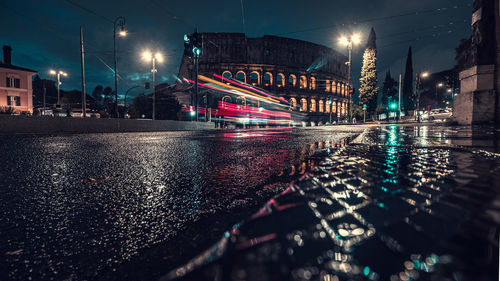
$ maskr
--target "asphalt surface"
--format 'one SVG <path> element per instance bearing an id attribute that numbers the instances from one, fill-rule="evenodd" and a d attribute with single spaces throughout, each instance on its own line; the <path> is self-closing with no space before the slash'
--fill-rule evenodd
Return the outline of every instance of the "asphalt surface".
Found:
<path id="1" fill-rule="evenodd" d="M 299 179 L 291 182 L 284 191 L 267 202 L 260 210 L 225 232 L 217 242 L 185 264 L 170 271 L 161 280 L 390 280 L 499 280 L 500 176 L 500 130 L 486 127 L 397 126 L 388 125 L 369 129 L 346 146 L 323 149 L 310 158 L 316 164 Z"/>
<path id="2" fill-rule="evenodd" d="M 315 153 L 324 149 L 333 149 L 345 143 L 364 128 L 358 126 L 352 130 L 342 127 L 300 130 L 280 129 L 188 132 L 135 133 L 38 136 L 21 135 L 0 137 L 1 154 L 0 170 L 0 280 L 80 280 L 155 279 L 217 240 L 222 233 L 272 197 L 286 188 L 287 183 L 298 178 L 315 166 L 309 159 Z"/>

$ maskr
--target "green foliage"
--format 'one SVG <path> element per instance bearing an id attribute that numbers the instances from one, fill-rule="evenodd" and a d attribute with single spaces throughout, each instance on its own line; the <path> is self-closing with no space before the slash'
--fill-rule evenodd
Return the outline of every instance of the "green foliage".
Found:
<path id="1" fill-rule="evenodd" d="M 398 95 L 397 82 L 391 77 L 390 72 L 387 72 L 386 75 L 385 80 L 383 84 L 382 97 L 382 104 L 388 105 L 390 103 L 397 100 L 398 99 Z"/>
<path id="2" fill-rule="evenodd" d="M 364 51 L 363 60 L 363 64 L 361 72 L 360 85 L 359 92 L 360 104 L 367 104 L 367 112 L 371 113 L 375 112 L 377 102 L 378 92 L 377 82 L 378 84 L 376 65 L 376 49 L 368 48 Z"/>

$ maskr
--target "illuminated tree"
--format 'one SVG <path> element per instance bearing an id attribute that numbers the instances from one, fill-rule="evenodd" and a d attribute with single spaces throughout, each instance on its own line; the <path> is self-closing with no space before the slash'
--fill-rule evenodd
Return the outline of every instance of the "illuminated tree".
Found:
<path id="1" fill-rule="evenodd" d="M 363 56 L 363 64 L 361 72 L 360 85 L 359 92 L 360 104 L 367 104 L 367 111 L 372 114 L 375 112 L 377 103 L 378 91 L 377 82 L 378 84 L 376 65 L 376 35 L 374 30 L 372 27 L 368 41 Z"/>

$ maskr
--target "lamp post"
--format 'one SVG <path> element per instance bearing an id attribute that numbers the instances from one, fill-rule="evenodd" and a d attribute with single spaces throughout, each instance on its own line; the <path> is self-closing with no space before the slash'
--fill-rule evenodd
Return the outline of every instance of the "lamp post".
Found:
<path id="1" fill-rule="evenodd" d="M 153 55 L 150 51 L 147 51 L 143 52 L 142 56 L 145 61 L 152 61 L 152 71 L 151 69 L 152 75 L 152 80 L 153 96 L 152 101 L 153 99 L 152 116 L 152 120 L 155 120 L 155 112 L 156 114 L 155 105 L 155 73 L 157 72 L 156 65 L 156 61 L 157 61 L 162 64 L 163 60 L 163 56 L 161 53 L 157 52 Z"/>
<path id="2" fill-rule="evenodd" d="M 329 118 L 329 123 L 331 126 L 332 122 L 332 113 L 333 109 L 331 105 L 332 105 L 333 101 L 332 103 L 332 99 L 330 96 L 329 102 L 328 100 L 330 109 Z"/>
<path id="3" fill-rule="evenodd" d="M 352 122 L 352 104 L 351 83 L 351 61 L 353 44 L 358 44 L 362 41 L 359 34 L 352 34 L 348 36 L 341 36 L 339 39 L 340 44 L 347 47 L 348 51 L 348 62 L 345 63 L 348 65 L 348 92 L 347 90 L 349 97 L 349 122 Z"/>
<path id="4" fill-rule="evenodd" d="M 436 104 L 436 108 L 437 108 L 439 104 L 438 93 L 438 88 L 443 87 L 444 84 L 441 82 L 440 82 L 436 84 L 435 91 Z"/>
<path id="5" fill-rule="evenodd" d="M 57 103 L 59 106 L 60 102 L 60 85 L 62 84 L 60 80 L 61 75 L 66 77 L 68 74 L 65 72 L 61 70 L 50 70 L 50 74 L 52 75 L 56 75 L 57 77 Z"/>
<path id="6" fill-rule="evenodd" d="M 113 42 L 114 66 L 114 70 L 115 88 L 114 86 L 115 94 L 115 107 L 116 115 L 117 119 L 119 117 L 118 106 L 118 101 L 117 82 L 117 65 L 116 48 L 116 44 L 117 26 L 120 26 L 120 30 L 118 34 L 120 37 L 124 37 L 128 34 L 124 28 L 125 24 L 125 18 L 121 16 L 120 16 L 115 19 L 113 27 Z"/>
<path id="7" fill-rule="evenodd" d="M 416 77 L 415 90 L 415 94 L 417 98 L 417 107 L 416 105 L 417 113 L 417 121 L 420 122 L 420 93 L 419 89 L 420 85 L 420 79 L 422 78 L 426 78 L 430 75 L 429 74 L 428 72 L 420 72 L 422 73 L 417 73 Z"/>

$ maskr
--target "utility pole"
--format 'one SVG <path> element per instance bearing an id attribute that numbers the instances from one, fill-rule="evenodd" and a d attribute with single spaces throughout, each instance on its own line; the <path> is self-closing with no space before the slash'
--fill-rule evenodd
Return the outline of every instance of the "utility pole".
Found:
<path id="1" fill-rule="evenodd" d="M 152 116 L 152 120 L 155 120 L 155 74 L 157 70 L 156 71 L 155 62 L 155 57 L 153 57 L 152 62 L 152 78 L 153 96 L 153 105 Z"/>
<path id="2" fill-rule="evenodd" d="M 195 96 L 195 120 L 198 121 L 199 121 L 198 110 L 198 57 L 195 53 L 194 59 L 195 71 L 195 82 L 194 86 Z"/>
<path id="3" fill-rule="evenodd" d="M 348 86 L 349 104 L 349 122 L 352 123 L 352 103 L 351 84 L 351 57 L 353 45 L 353 43 L 351 39 L 349 40 L 348 49 Z"/>
<path id="4" fill-rule="evenodd" d="M 398 100 L 398 109 L 399 113 L 398 115 L 399 117 L 397 118 L 401 119 L 401 97 L 402 81 L 402 76 L 403 75 L 399 74 L 399 83 Z"/>
<path id="5" fill-rule="evenodd" d="M 83 33 L 83 29 L 84 28 L 80 27 L 80 33 L 81 53 L 81 70 L 82 90 L 82 110 L 83 118 L 86 118 L 86 101 L 85 82 L 85 75 L 84 56 L 84 50 Z"/>

